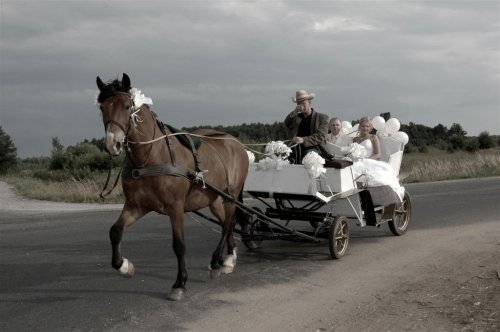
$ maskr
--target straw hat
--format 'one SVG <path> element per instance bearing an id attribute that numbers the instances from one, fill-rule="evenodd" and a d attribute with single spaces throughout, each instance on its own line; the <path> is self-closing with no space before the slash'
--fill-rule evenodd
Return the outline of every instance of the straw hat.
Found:
<path id="1" fill-rule="evenodd" d="M 297 103 L 297 104 L 305 100 L 310 100 L 314 99 L 315 95 L 314 93 L 310 93 L 305 90 L 298 90 L 300 91 L 296 91 L 296 97 L 292 97 L 293 102 Z"/>

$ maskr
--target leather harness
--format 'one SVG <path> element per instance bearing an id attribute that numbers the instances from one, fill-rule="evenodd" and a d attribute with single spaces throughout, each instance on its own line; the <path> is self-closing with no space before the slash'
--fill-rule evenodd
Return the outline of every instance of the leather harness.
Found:
<path id="1" fill-rule="evenodd" d="M 200 168 L 200 161 L 198 153 L 190 134 L 183 134 L 184 138 L 182 145 L 191 150 L 195 164 L 195 170 L 189 169 L 176 163 L 175 149 L 173 147 L 173 143 L 166 131 L 165 127 L 172 131 L 176 128 L 164 124 L 157 118 L 155 113 L 150 110 L 156 123 L 165 137 L 165 141 L 171 158 L 171 163 L 146 166 L 136 166 L 129 154 L 130 146 L 127 138 L 131 120 L 132 113 L 126 128 L 114 120 L 109 120 L 105 123 L 105 127 L 110 123 L 114 124 L 124 131 L 125 137 L 126 152 L 129 156 L 130 163 L 126 163 L 122 166 L 121 175 L 122 178 L 128 178 L 137 179 L 148 176 L 168 175 L 172 176 L 183 177 L 197 184 L 202 185 L 204 189 L 207 185 L 211 189 L 220 194 L 220 190 L 211 184 L 204 181 L 203 176 L 203 172 Z M 234 199 L 230 194 L 227 168 L 223 160 L 217 151 L 209 144 L 219 158 L 223 166 L 226 175 L 225 180 L 225 186 L 223 198 L 227 201 L 228 197 Z M 113 95 L 122 94 L 127 94 L 132 100 L 132 111 L 136 108 L 130 94 L 122 92 L 118 92 Z M 182 142 L 180 138 L 178 142 Z M 105 188 L 108 186 L 106 182 Z M 103 196 L 104 188 L 101 196 Z M 112 189 L 107 193 L 111 193 Z"/>

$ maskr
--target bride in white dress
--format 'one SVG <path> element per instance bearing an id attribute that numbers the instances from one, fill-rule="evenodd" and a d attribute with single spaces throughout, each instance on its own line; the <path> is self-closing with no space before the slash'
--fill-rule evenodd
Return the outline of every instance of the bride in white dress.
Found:
<path id="1" fill-rule="evenodd" d="M 353 163 L 354 176 L 362 181 L 366 181 L 368 187 L 373 187 L 387 185 L 391 187 L 397 194 L 402 201 L 404 194 L 404 188 L 400 184 L 397 175 L 391 166 L 387 163 L 379 160 L 381 153 L 380 146 L 380 142 L 377 136 L 370 133 L 373 127 L 369 118 L 365 117 L 360 120 L 358 132 L 358 136 L 354 138 L 353 142 L 362 145 L 366 150 L 365 157 Z"/>

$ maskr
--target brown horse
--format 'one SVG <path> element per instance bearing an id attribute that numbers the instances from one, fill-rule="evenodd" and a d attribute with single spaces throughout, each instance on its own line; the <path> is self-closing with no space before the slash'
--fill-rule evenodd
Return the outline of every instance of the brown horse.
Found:
<path id="1" fill-rule="evenodd" d="M 126 157 L 122 175 L 122 185 L 125 198 L 125 204 L 119 217 L 110 230 L 110 238 L 112 246 L 112 266 L 128 278 L 134 274 L 134 265 L 121 255 L 121 244 L 123 233 L 126 229 L 146 214 L 153 211 L 170 217 L 173 236 L 173 247 L 178 263 L 178 275 L 167 298 L 174 300 L 182 299 L 186 291 L 187 272 L 185 259 L 184 224 L 184 212 L 196 211 L 208 206 L 213 215 L 219 220 L 222 226 L 222 236 L 213 254 L 209 268 L 212 277 L 232 271 L 236 263 L 235 241 L 233 237 L 236 205 L 233 200 L 221 197 L 211 186 L 236 199 L 240 199 L 248 169 L 248 157 L 243 145 L 230 135 L 216 131 L 200 130 L 192 132 L 193 136 L 203 137 L 199 148 L 189 149 L 166 127 L 159 121 L 147 104 L 135 105 L 129 77 L 124 73 L 121 81 L 117 80 L 105 84 L 98 76 L 96 82 L 100 91 L 98 99 L 106 134 L 106 148 L 111 155 L 118 155 L 125 149 Z M 224 261 L 222 253 L 226 243 L 228 255 Z"/>

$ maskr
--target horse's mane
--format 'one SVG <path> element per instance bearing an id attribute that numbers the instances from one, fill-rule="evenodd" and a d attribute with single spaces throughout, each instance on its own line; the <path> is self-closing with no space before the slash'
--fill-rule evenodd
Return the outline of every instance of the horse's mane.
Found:
<path id="1" fill-rule="evenodd" d="M 100 92 L 97 99 L 97 102 L 100 103 L 104 102 L 106 99 L 114 95 L 118 92 L 124 92 L 128 93 L 130 91 L 125 87 L 123 86 L 122 82 L 117 79 L 113 80 L 115 81 L 111 81 L 106 84 L 106 85 Z"/>

